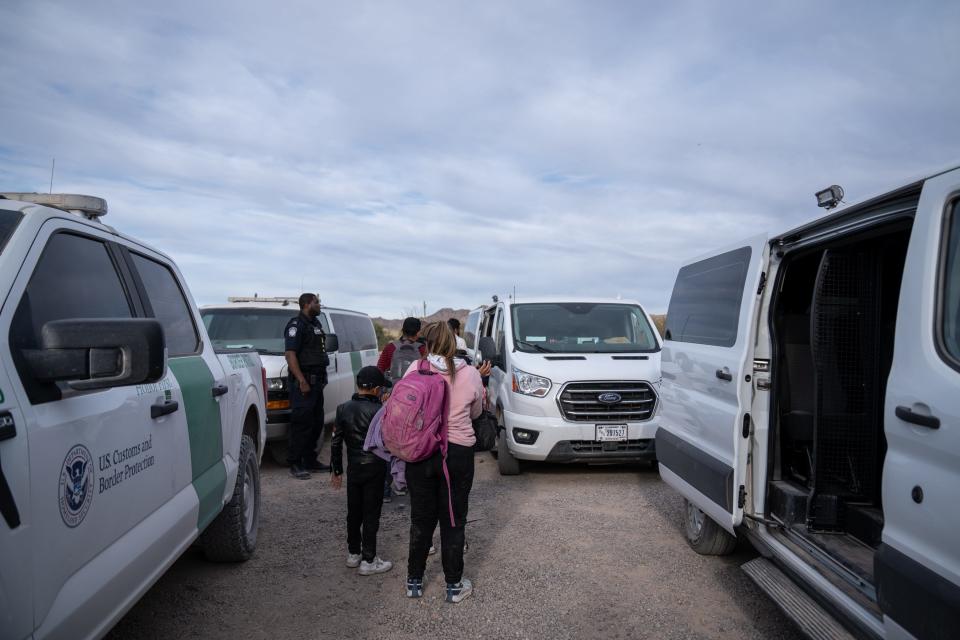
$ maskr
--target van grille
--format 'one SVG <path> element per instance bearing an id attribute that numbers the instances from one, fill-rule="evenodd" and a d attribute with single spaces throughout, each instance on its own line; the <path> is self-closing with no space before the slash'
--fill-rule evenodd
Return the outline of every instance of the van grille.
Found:
<path id="1" fill-rule="evenodd" d="M 606 422 L 611 423 L 644 421 L 651 418 L 656 405 L 656 394 L 647 382 L 631 381 L 592 382 L 572 382 L 565 385 L 558 396 L 558 404 L 562 415 L 566 420 L 576 422 Z M 600 402 L 599 397 L 605 394 L 618 394 L 621 400 L 609 404 Z"/>

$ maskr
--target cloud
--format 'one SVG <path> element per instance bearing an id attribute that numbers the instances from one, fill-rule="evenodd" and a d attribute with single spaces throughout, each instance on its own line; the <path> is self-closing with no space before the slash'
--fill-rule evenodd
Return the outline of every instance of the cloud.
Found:
<path id="1" fill-rule="evenodd" d="M 639 299 L 653 311 L 665 310 L 675 272 L 683 260 L 763 230 L 778 232 L 818 216 L 811 193 L 836 181 L 854 202 L 955 159 L 960 126 L 951 109 L 959 97 L 960 41 L 956 36 L 960 8 L 946 2 L 897 6 L 772 3 L 762 6 L 690 2 L 656 8 L 634 3 L 314 3 L 190 3 L 178 0 L 159 7 L 116 2 L 13 2 L 0 8 L 6 29 L 0 73 L 0 185 L 7 190 L 45 190 L 51 157 L 57 156 L 56 189 L 107 196 L 111 224 L 175 257 L 200 303 L 242 294 L 295 294 L 302 288 L 320 290 L 325 302 L 393 317 L 414 304 L 473 307 L 494 293 L 616 295 Z"/>

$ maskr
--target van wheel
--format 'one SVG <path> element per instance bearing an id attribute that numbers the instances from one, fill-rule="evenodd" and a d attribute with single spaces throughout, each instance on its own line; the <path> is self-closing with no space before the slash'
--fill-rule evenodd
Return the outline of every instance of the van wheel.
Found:
<path id="1" fill-rule="evenodd" d="M 737 543 L 737 538 L 730 534 L 711 519 L 701 510 L 684 498 L 683 526 L 685 538 L 692 549 L 702 555 L 726 555 L 732 553 Z"/>
<path id="2" fill-rule="evenodd" d="M 287 459 L 288 451 L 288 443 L 285 437 L 283 440 L 272 442 L 269 446 L 269 450 L 271 457 L 275 463 L 283 467 L 289 466 L 289 463 Z"/>
<path id="3" fill-rule="evenodd" d="M 201 536 L 200 543 L 208 560 L 219 562 L 234 562 L 245 561 L 251 557 L 256 547 L 259 516 L 260 493 L 259 469 L 254 443 L 248 435 L 242 435 L 239 459 L 239 467 L 232 497 L 221 512 Z"/>
<path id="4" fill-rule="evenodd" d="M 505 431 L 501 430 L 498 434 L 497 443 L 497 464 L 500 475 L 518 475 L 520 472 L 520 461 L 511 454 L 508 448 Z"/>

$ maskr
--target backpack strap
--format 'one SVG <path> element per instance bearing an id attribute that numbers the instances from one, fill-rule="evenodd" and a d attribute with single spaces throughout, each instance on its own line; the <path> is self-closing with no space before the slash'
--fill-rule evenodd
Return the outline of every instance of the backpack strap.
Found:
<path id="1" fill-rule="evenodd" d="M 444 385 L 444 393 L 441 428 L 441 441 L 440 446 L 442 457 L 442 468 L 447 486 L 448 498 L 448 510 L 450 519 L 451 527 L 455 527 L 455 517 L 452 502 L 452 492 L 451 481 L 447 463 L 449 444 L 448 435 L 449 395 L 446 383 Z"/>

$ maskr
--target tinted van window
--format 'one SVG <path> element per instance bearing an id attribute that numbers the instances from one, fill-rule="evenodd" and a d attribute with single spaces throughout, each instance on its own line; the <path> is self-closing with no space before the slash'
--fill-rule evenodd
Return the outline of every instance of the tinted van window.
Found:
<path id="1" fill-rule="evenodd" d="M 173 273 L 165 266 L 153 260 L 137 254 L 130 254 L 146 290 L 154 316 L 161 324 L 164 331 L 168 352 L 171 357 L 197 353 L 199 345 L 199 338 L 194 325 L 190 306 L 188 305 Z"/>
<path id="2" fill-rule="evenodd" d="M 743 291 L 752 252 L 750 247 L 744 247 L 683 267 L 678 274 L 667 313 L 665 339 L 675 341 L 727 347 L 733 346 L 736 342 Z"/>
<path id="3" fill-rule="evenodd" d="M 941 303 L 942 315 L 941 337 L 944 353 L 947 359 L 955 368 L 960 369 L 960 203 L 954 205 L 948 232 L 941 293 L 942 299 Z"/>
<path id="4" fill-rule="evenodd" d="M 330 313 L 334 328 L 333 334 L 337 335 L 340 352 L 369 350 L 377 348 L 376 335 L 371 321 L 368 317 L 334 313 Z"/>

